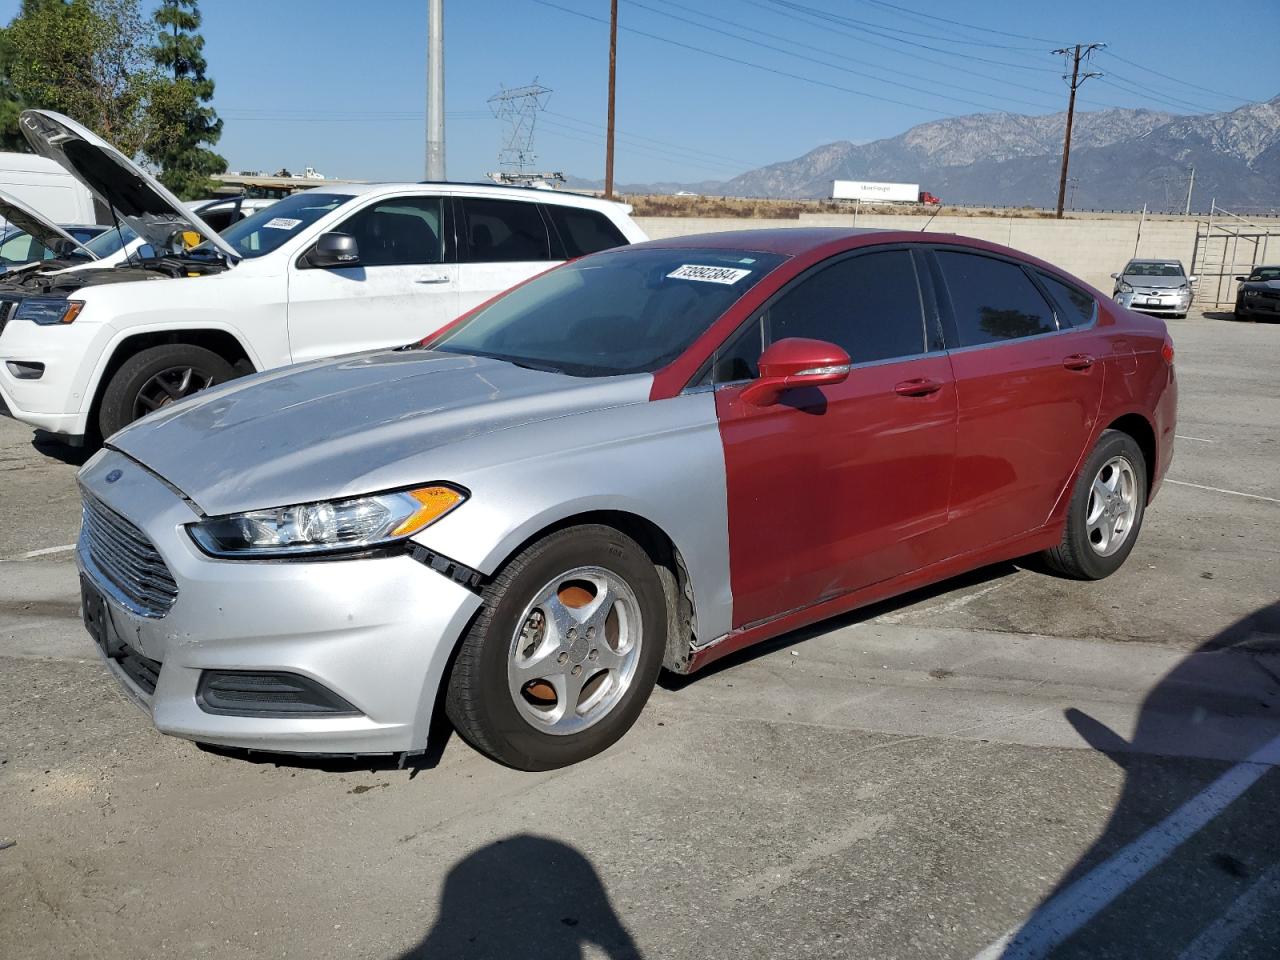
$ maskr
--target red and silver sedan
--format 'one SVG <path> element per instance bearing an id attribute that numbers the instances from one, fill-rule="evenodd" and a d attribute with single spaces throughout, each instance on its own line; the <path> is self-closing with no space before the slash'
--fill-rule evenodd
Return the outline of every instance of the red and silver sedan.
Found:
<path id="1" fill-rule="evenodd" d="M 326 360 L 235 381 L 158 412 L 117 434 L 81 472 L 86 520 L 79 547 L 87 623 L 112 670 L 164 732 L 233 747 L 320 753 L 412 753 L 423 749 L 438 702 L 468 742 L 502 762 L 530 770 L 575 762 L 612 744 L 636 720 L 661 668 L 688 674 L 736 649 L 988 563 L 1039 553 L 1065 576 L 1101 579 L 1125 562 L 1172 455 L 1176 400 L 1172 345 L 1162 321 L 1132 313 L 1058 268 L 1003 247 L 954 236 L 899 232 L 795 229 L 725 233 L 642 244 L 585 257 L 534 278 L 412 347 Z"/>

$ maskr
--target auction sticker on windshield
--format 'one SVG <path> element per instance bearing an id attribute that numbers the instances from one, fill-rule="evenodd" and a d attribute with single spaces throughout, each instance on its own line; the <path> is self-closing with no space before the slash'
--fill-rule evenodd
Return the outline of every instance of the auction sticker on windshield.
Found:
<path id="1" fill-rule="evenodd" d="M 752 271 L 746 269 L 714 266 L 685 264 L 668 274 L 668 278 L 700 281 L 731 285 L 749 275 Z"/>
<path id="2" fill-rule="evenodd" d="M 281 217 L 276 217 L 263 224 L 263 228 L 269 228 L 286 230 L 290 230 L 294 229 L 304 222 L 300 219 L 289 218 Z"/>

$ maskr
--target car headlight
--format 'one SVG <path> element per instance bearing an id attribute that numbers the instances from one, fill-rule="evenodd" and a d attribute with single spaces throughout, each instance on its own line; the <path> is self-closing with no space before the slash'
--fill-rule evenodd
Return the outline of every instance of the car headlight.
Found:
<path id="1" fill-rule="evenodd" d="M 77 318 L 85 306 L 84 301 L 44 297 L 46 298 L 24 298 L 20 303 L 14 315 L 14 320 L 29 320 L 40 325 L 48 325 L 69 324 Z"/>
<path id="2" fill-rule="evenodd" d="M 1133 287 L 1126 282 L 1120 281 L 1118 284 L 1117 288 L 1120 293 L 1133 293 Z"/>
<path id="3" fill-rule="evenodd" d="M 467 498 L 465 493 L 450 486 L 436 484 L 413 489 L 347 499 L 302 504 L 215 517 L 188 525 L 189 534 L 202 551 L 215 557 L 252 559 L 364 550 L 409 538 L 453 510 Z"/>
<path id="4" fill-rule="evenodd" d="M 1255 289 L 1246 289 L 1243 294 L 1247 297 L 1255 297 L 1259 295 L 1259 291 Z"/>

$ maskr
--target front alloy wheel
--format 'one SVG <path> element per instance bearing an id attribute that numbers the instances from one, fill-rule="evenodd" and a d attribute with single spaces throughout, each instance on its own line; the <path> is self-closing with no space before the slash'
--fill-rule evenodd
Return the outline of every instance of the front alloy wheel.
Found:
<path id="1" fill-rule="evenodd" d="M 444 707 L 457 732 L 470 744 L 500 762 L 524 770 L 544 770 L 575 763 L 606 749 L 633 725 L 650 694 L 662 662 L 668 623 L 667 598 L 653 558 L 632 538 L 613 527 L 585 524 L 557 531 L 527 547 L 506 564 L 484 591 L 484 604 L 460 644 L 448 682 Z"/>

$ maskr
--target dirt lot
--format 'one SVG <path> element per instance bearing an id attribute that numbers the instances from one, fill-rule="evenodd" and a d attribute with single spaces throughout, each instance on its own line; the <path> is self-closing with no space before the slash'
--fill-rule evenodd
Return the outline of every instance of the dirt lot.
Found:
<path id="1" fill-rule="evenodd" d="M 157 734 L 107 677 L 77 620 L 76 578 L 69 548 L 78 526 L 74 454 L 33 444 L 26 428 L 0 418 L 0 957 L 213 957 L 674 958 L 1275 957 L 1280 929 L 1280 601 L 1280 329 L 1196 317 L 1170 324 L 1177 342 L 1182 406 L 1176 462 L 1126 568 L 1102 584 L 1076 584 L 1008 564 L 774 642 L 691 680 L 664 682 L 634 731 L 601 757 L 565 771 L 524 775 L 491 764 L 454 738 L 416 770 L 217 754 Z"/>

